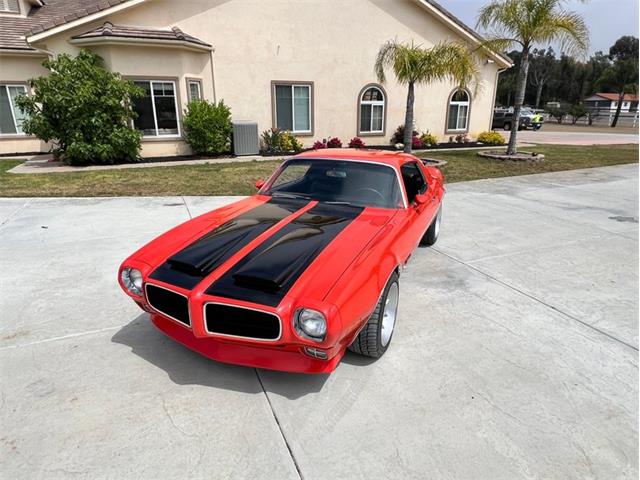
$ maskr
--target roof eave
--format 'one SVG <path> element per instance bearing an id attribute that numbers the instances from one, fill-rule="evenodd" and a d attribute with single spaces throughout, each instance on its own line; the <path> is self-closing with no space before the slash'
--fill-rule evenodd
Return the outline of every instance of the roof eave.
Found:
<path id="1" fill-rule="evenodd" d="M 37 49 L 29 48 L 0 48 L 0 56 L 17 56 L 40 57 L 47 57 L 48 55 L 47 53 Z"/>
<path id="2" fill-rule="evenodd" d="M 118 12 L 126 10 L 148 1 L 149 0 L 129 0 L 129 1 L 115 5 L 83 17 L 58 25 L 37 33 L 27 34 L 26 39 L 28 43 L 35 43 L 66 31 L 100 19 Z"/>
<path id="3" fill-rule="evenodd" d="M 483 41 L 482 37 L 467 26 L 461 21 L 448 12 L 445 12 L 443 8 L 435 5 L 427 0 L 412 0 L 417 4 L 432 13 L 435 17 L 458 33 L 464 38 L 476 45 L 481 45 Z M 487 55 L 496 62 L 499 67 L 504 68 L 510 68 L 514 65 L 513 61 L 504 55 L 487 49 L 485 49 Z M 454 21 L 451 17 L 455 17 Z"/>
<path id="4" fill-rule="evenodd" d="M 110 36 L 99 36 L 101 37 L 79 38 L 70 40 L 70 43 L 77 45 L 93 46 L 94 45 L 106 45 L 111 44 L 137 46 L 157 46 L 178 48 L 200 52 L 210 52 L 215 50 L 211 45 L 203 45 L 183 40 L 169 40 L 145 38 L 137 38 Z"/>

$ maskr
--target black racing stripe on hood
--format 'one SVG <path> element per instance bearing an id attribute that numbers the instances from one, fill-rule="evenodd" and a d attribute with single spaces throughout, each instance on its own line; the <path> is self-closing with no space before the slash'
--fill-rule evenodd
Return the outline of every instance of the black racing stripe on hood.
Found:
<path id="1" fill-rule="evenodd" d="M 267 202 L 256 207 L 211 230 L 183 249 L 171 256 L 151 274 L 150 278 L 187 289 L 192 289 L 208 275 L 248 244 L 277 223 L 308 204 L 308 201 L 301 200 L 277 199 L 272 198 Z"/>
<path id="2" fill-rule="evenodd" d="M 359 207 L 318 204 L 286 225 L 236 264 L 206 290 L 206 294 L 251 302 L 276 307 L 292 286 L 313 261 L 343 229 L 347 227 L 364 209 Z"/>

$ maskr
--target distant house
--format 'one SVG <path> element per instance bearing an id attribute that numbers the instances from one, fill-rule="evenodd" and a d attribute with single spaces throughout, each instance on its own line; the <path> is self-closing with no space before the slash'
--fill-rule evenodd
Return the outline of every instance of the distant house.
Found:
<path id="1" fill-rule="evenodd" d="M 77 54 L 80 48 L 90 49 L 104 58 L 107 69 L 119 72 L 145 90 L 146 96 L 134 104 L 138 115 L 132 126 L 143 132 L 142 155 L 147 157 L 190 153 L 183 136 L 182 117 L 189 100 L 201 98 L 213 101 L 224 100 L 231 108 L 233 119 L 256 121 L 260 131 L 275 127 L 292 131 L 306 146 L 315 140 L 338 135 L 345 143 L 359 135 L 370 145 L 388 144 L 394 129 L 404 122 L 407 89 L 390 78 L 384 86 L 377 83 L 373 68 L 377 52 L 385 40 L 396 39 L 429 47 L 448 39 L 477 47 L 482 41 L 478 35 L 433 0 L 277 0 L 0 0 L 0 153 L 43 151 L 47 146 L 21 131 L 21 113 L 12 102 L 17 95 L 30 93 L 28 79 L 49 73 L 40 65 L 46 57 L 63 53 Z M 416 127 L 443 137 L 468 132 L 472 135 L 490 129 L 498 73 L 512 65 L 506 56 L 488 51 L 488 58 L 477 57 L 481 80 L 480 89 L 459 91 L 451 81 L 418 87 L 415 108 Z"/>
<path id="2" fill-rule="evenodd" d="M 585 99 L 585 105 L 590 110 L 597 110 L 601 111 L 606 110 L 614 111 L 617 109 L 619 96 L 617 93 L 596 93 Z M 638 110 L 638 104 L 639 102 L 638 95 L 632 94 L 625 94 L 622 101 L 621 112 L 633 112 Z"/>

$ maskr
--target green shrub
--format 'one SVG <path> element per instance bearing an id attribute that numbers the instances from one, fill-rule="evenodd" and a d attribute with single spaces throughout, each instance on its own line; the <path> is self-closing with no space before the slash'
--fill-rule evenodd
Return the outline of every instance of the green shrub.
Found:
<path id="1" fill-rule="evenodd" d="M 438 141 L 438 140 L 437 136 L 433 135 L 428 131 L 423 133 L 420 137 L 422 144 L 426 146 L 430 146 L 437 145 Z"/>
<path id="2" fill-rule="evenodd" d="M 289 131 L 285 131 L 274 128 L 264 131 L 261 136 L 262 149 L 268 153 L 281 153 L 298 152 L 303 148 L 303 144 Z"/>
<path id="3" fill-rule="evenodd" d="M 289 131 L 284 131 L 281 137 L 281 151 L 286 152 L 298 152 L 303 149 L 303 144 Z"/>
<path id="4" fill-rule="evenodd" d="M 500 145 L 504 145 L 505 143 L 503 136 L 499 133 L 494 131 L 484 131 L 477 136 L 477 141 L 486 145 L 490 145 L 495 146 Z"/>
<path id="5" fill-rule="evenodd" d="M 580 118 L 587 116 L 588 112 L 587 107 L 583 104 L 575 104 L 570 107 L 568 112 L 571 117 L 572 124 L 576 124 Z"/>
<path id="6" fill-rule="evenodd" d="M 186 137 L 186 141 L 197 155 L 215 155 L 230 152 L 230 147 L 232 130 L 231 115 L 230 108 L 225 105 L 223 100 L 216 104 L 205 100 L 193 100 L 188 105 L 185 111 L 183 122 Z"/>
<path id="7" fill-rule="evenodd" d="M 53 154 L 70 165 L 96 164 L 106 164 L 138 161 L 142 133 L 129 127 L 135 115 L 131 107 L 132 100 L 143 95 L 143 91 L 132 83 L 121 78 L 120 74 L 106 70 L 101 57 L 87 50 L 83 50 L 74 58 L 65 53 L 44 61 L 43 65 L 51 74 L 30 81 L 35 95 L 18 97 L 16 104 L 28 115 L 22 126 L 25 133 L 33 135 L 46 142 L 54 142 Z"/>
<path id="8" fill-rule="evenodd" d="M 558 124 L 562 124 L 564 118 L 568 112 L 566 108 L 550 108 L 548 111 L 549 115 L 556 120 Z"/>

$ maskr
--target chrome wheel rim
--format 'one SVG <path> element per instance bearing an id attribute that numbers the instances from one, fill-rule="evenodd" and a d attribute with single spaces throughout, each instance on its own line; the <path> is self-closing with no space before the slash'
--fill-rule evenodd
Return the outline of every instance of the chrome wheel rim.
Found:
<path id="1" fill-rule="evenodd" d="M 381 343 L 382 347 L 386 347 L 390 340 L 394 329 L 398 305 L 399 295 L 399 290 L 398 283 L 394 282 L 389 289 L 387 295 L 384 307 L 382 322 L 381 337 Z"/>

